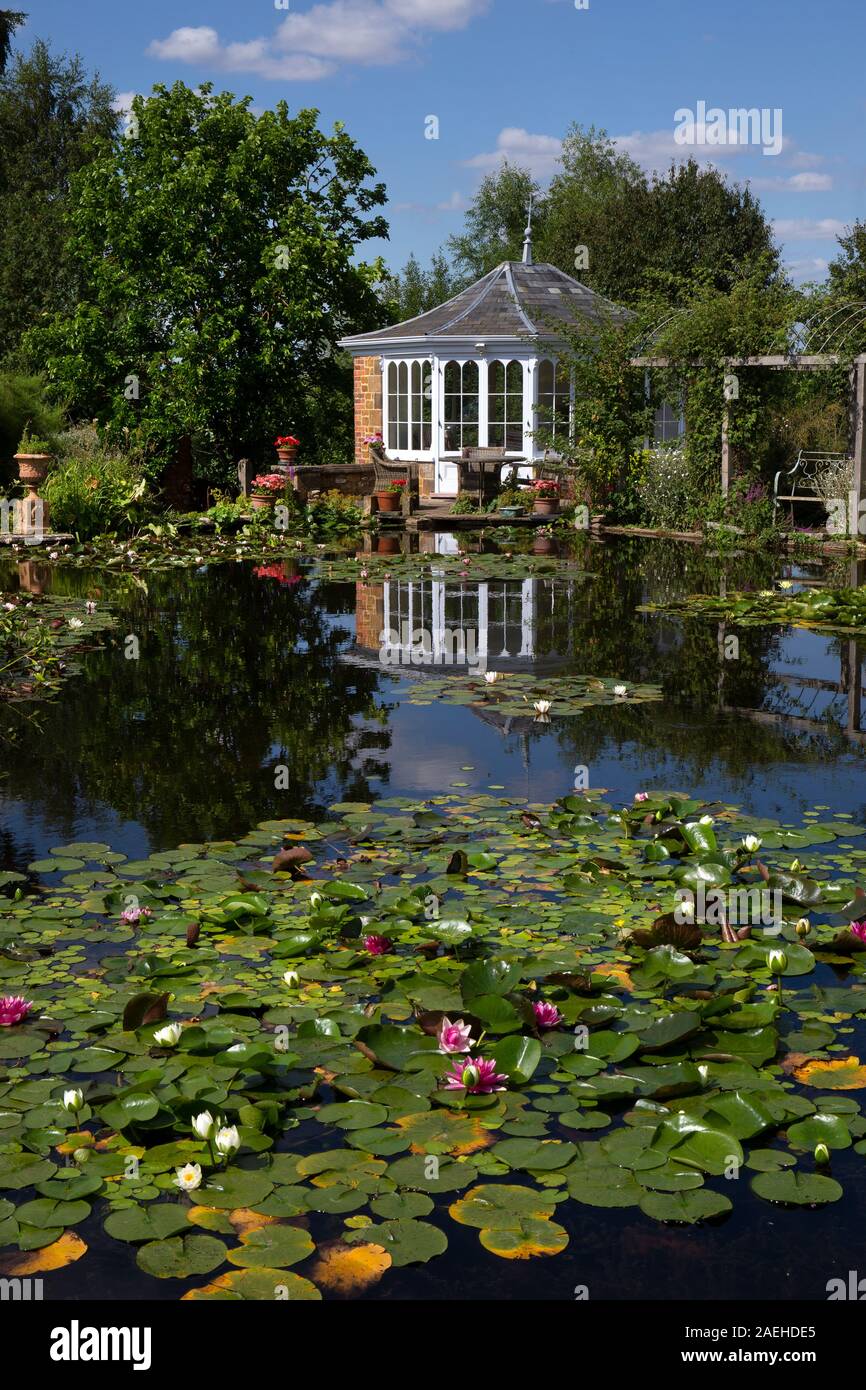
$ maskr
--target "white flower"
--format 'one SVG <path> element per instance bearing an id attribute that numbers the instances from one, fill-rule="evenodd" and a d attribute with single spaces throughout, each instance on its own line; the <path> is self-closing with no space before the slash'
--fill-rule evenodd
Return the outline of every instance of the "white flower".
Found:
<path id="1" fill-rule="evenodd" d="M 299 985 L 299 975 L 297 971 L 293 970 L 287 970 L 282 977 L 285 984 L 291 987 L 295 987 Z"/>
<path id="2" fill-rule="evenodd" d="M 321 894 L 315 891 L 310 894 L 310 904 L 312 908 L 317 909 L 323 904 L 323 898 Z"/>
<path id="3" fill-rule="evenodd" d="M 614 685 L 613 691 L 616 697 L 623 697 L 627 695 L 628 687 L 623 684 Z"/>
<path id="4" fill-rule="evenodd" d="M 194 1133 L 201 1139 L 208 1139 L 214 1124 L 214 1117 L 209 1111 L 205 1111 L 193 1117 L 192 1122 L 192 1128 Z"/>
<path id="5" fill-rule="evenodd" d="M 195 1190 L 201 1185 L 202 1177 L 202 1170 L 200 1164 L 188 1163 L 183 1167 L 176 1170 L 177 1175 L 173 1181 L 182 1191 L 191 1192 Z"/>
<path id="6" fill-rule="evenodd" d="M 487 671 L 484 675 L 485 683 L 492 684 L 498 682 L 502 677 L 502 673 L 494 671 Z"/>
<path id="7" fill-rule="evenodd" d="M 533 709 L 539 714 L 543 715 L 547 714 L 551 707 L 551 702 L 548 700 L 542 699 L 534 702 Z"/>
<path id="8" fill-rule="evenodd" d="M 84 1101 L 83 1092 L 79 1089 L 64 1090 L 62 1104 L 64 1109 L 74 1114 L 83 1107 Z"/>
<path id="9" fill-rule="evenodd" d="M 83 621 L 78 618 L 73 617 L 68 620 L 69 626 L 74 629 L 81 628 L 83 625 Z"/>
<path id="10" fill-rule="evenodd" d="M 176 1023 L 172 1023 L 156 1031 L 153 1036 L 154 1042 L 167 1047 L 175 1046 L 181 1037 L 182 1029 L 180 1025 Z"/>
<path id="11" fill-rule="evenodd" d="M 711 825 L 714 823 L 713 817 L 707 814 L 699 818 L 698 824 L 706 826 Z"/>
<path id="12" fill-rule="evenodd" d="M 750 853 L 754 853 L 758 851 L 762 844 L 762 840 L 757 836 L 750 834 L 745 837 L 742 842 L 744 848 Z"/>
<path id="13" fill-rule="evenodd" d="M 11 602 L 6 602 L 4 605 L 5 610 L 10 612 L 15 610 L 17 605 Z"/>
<path id="14" fill-rule="evenodd" d="M 219 1153 L 227 1156 L 236 1151 L 240 1146 L 240 1137 L 236 1126 L 221 1128 L 217 1133 L 215 1139 L 215 1146 Z"/>
<path id="15" fill-rule="evenodd" d="M 85 609 L 88 614 L 92 614 L 96 612 L 97 606 L 96 601 L 87 601 L 85 605 Z"/>
<path id="16" fill-rule="evenodd" d="M 773 974 L 782 975 L 787 970 L 788 962 L 788 958 L 785 952 L 780 949 L 773 949 L 768 952 L 767 963 L 770 970 Z"/>

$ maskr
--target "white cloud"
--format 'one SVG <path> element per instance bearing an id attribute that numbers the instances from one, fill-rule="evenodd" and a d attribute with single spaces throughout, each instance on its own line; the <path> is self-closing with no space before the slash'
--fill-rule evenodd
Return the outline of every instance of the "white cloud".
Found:
<path id="1" fill-rule="evenodd" d="M 501 130 L 497 138 L 495 150 L 475 155 L 462 162 L 467 167 L 478 169 L 486 173 L 493 171 L 506 161 L 529 169 L 535 178 L 545 179 L 552 176 L 561 153 L 562 143 L 559 138 L 542 134 L 533 134 L 521 128 L 508 127 Z"/>
<path id="2" fill-rule="evenodd" d="M 758 177 L 748 180 L 755 191 L 783 191 L 799 193 L 805 193 L 829 191 L 833 188 L 833 180 L 831 175 L 810 171 L 793 175 L 774 178 L 764 178 Z"/>
<path id="3" fill-rule="evenodd" d="M 774 228 L 782 241 L 800 241 L 833 240 L 845 232 L 845 224 L 837 219 L 830 218 L 818 219 L 796 218 L 789 219 L 779 218 L 774 220 Z"/>
<path id="4" fill-rule="evenodd" d="M 433 204 L 412 201 L 395 203 L 391 204 L 391 210 L 395 213 L 402 213 L 407 212 L 424 214 L 428 216 L 437 213 L 462 211 L 469 205 L 464 195 L 455 190 L 448 198 Z"/>
<path id="5" fill-rule="evenodd" d="M 801 283 L 808 280 L 820 280 L 825 277 L 828 269 L 828 262 L 822 257 L 810 257 L 786 262 L 786 267 L 794 283 Z"/>
<path id="6" fill-rule="evenodd" d="M 124 91 L 117 93 L 112 103 L 112 109 L 122 115 L 126 114 L 130 111 L 133 99 L 138 94 L 134 91 Z"/>
<path id="7" fill-rule="evenodd" d="M 151 42 L 148 55 L 164 60 L 210 67 L 225 71 L 250 72 L 269 79 L 312 80 L 331 75 L 342 63 L 384 67 L 409 60 L 426 33 L 462 29 L 488 8 L 492 0 L 326 0 L 306 11 L 288 14 L 271 37 L 239 42 L 224 42 L 211 26 L 184 26 L 173 31 L 167 38 Z"/>

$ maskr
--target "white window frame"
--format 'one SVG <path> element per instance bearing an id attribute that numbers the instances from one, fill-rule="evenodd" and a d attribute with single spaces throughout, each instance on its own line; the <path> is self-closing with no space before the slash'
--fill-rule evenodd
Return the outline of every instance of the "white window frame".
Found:
<path id="1" fill-rule="evenodd" d="M 386 458 L 431 461 L 435 456 L 437 417 L 436 360 L 432 355 L 415 355 L 403 357 L 382 358 L 382 433 Z M 423 430 L 425 424 L 429 424 L 431 442 L 427 448 L 413 449 L 410 441 L 405 449 L 390 444 L 390 430 L 392 424 L 396 426 L 400 422 L 390 420 L 390 399 L 389 382 L 390 368 L 394 366 L 398 374 L 398 396 L 399 392 L 399 367 L 405 364 L 407 371 L 407 441 L 411 440 L 412 425 L 419 424 Z M 422 382 L 425 364 L 430 368 L 430 422 L 424 422 L 422 406 L 422 419 L 415 421 L 412 416 L 412 369 L 415 364 L 420 367 Z M 422 400 L 424 395 L 422 383 Z"/>

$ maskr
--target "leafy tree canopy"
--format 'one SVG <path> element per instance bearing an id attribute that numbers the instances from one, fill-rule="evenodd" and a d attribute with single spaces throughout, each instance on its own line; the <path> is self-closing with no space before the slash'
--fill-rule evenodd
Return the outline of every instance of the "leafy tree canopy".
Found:
<path id="1" fill-rule="evenodd" d="M 5 70 L 11 48 L 11 43 L 14 32 L 20 25 L 24 23 L 27 17 L 27 13 L 4 9 L 0 9 L 0 74 Z"/>
<path id="2" fill-rule="evenodd" d="M 72 311 L 29 335 L 28 347 L 78 414 L 96 418 L 113 433 L 128 431 L 153 456 L 164 459 L 186 435 L 194 438 L 212 479 L 225 479 L 233 459 L 262 456 L 277 432 L 306 434 L 309 390 L 341 380 L 345 365 L 335 348 L 340 335 L 373 326 L 380 314 L 374 287 L 383 267 L 355 262 L 357 244 L 388 233 L 382 216 L 368 214 L 386 199 L 368 159 L 338 122 L 330 136 L 319 129 L 315 109 L 291 117 L 284 102 L 256 117 L 248 99 L 177 83 L 133 102 L 127 134 L 75 180 L 71 248 L 80 278 L 80 298 Z"/>
<path id="3" fill-rule="evenodd" d="M 860 302 L 866 306 L 866 220 L 859 220 L 839 238 L 840 254 L 829 264 L 829 283 L 831 292 L 840 298 Z"/>
<path id="4" fill-rule="evenodd" d="M 80 58 L 53 54 L 44 42 L 37 41 L 29 55 L 18 54 L 0 81 L 0 357 L 14 353 L 23 332 L 43 314 L 69 309 L 75 301 L 76 274 L 65 246 L 68 229 L 70 180 L 117 134 L 118 116 L 112 107 L 113 91 L 96 77 L 87 77 Z M 2 53 L 2 15 L 0 11 L 0 49 Z"/>
<path id="5" fill-rule="evenodd" d="M 443 303 L 460 291 L 466 281 L 452 270 L 444 254 L 440 251 L 432 257 L 430 269 L 424 270 L 414 255 L 410 256 L 402 270 L 391 276 L 385 282 L 383 288 L 384 311 L 390 323 L 399 323 L 419 315 Z"/>

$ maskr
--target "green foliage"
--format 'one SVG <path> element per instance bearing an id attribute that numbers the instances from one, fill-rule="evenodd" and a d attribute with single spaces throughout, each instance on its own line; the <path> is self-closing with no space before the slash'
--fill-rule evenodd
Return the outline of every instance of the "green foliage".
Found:
<path id="1" fill-rule="evenodd" d="M 540 201 L 541 187 L 526 170 L 504 163 L 498 171 L 485 176 L 465 216 L 465 233 L 449 238 L 448 245 L 459 269 L 471 280 L 478 279 L 506 259 L 521 260 L 530 194 L 534 198 L 533 235 L 539 236 L 546 216 L 544 203 Z"/>
<path id="2" fill-rule="evenodd" d="M 27 18 L 27 13 L 3 9 L 0 12 L 0 74 L 2 74 L 5 70 L 11 48 L 11 43 L 14 32 Z"/>
<path id="3" fill-rule="evenodd" d="M 9 372 L 0 374 L 0 468 L 12 477 L 12 458 L 25 431 L 32 428 L 35 435 L 51 437 L 62 428 L 63 412 L 46 401 L 43 381 L 38 377 Z"/>
<path id="4" fill-rule="evenodd" d="M 171 456 L 185 435 L 194 438 L 209 479 L 224 481 L 237 458 L 263 459 L 275 435 L 290 427 L 309 446 L 311 429 L 310 391 L 345 385 L 345 360 L 334 352 L 340 335 L 372 325 L 380 314 L 373 286 L 382 270 L 355 261 L 358 244 L 387 231 L 381 215 L 366 215 L 385 200 L 368 159 L 338 123 L 331 135 L 323 134 L 311 109 L 290 118 L 286 102 L 256 117 L 248 99 L 178 84 L 135 99 L 129 136 L 92 162 L 75 182 L 71 247 L 81 286 L 75 309 L 28 336 L 28 351 L 50 364 L 51 377 L 79 414 L 95 417 L 117 438 L 127 429 L 146 455 Z"/>
<path id="5" fill-rule="evenodd" d="M 866 316 L 866 220 L 858 220 L 839 238 L 840 254 L 829 264 L 829 284 L 832 293 L 841 300 L 858 301 L 864 308 L 858 326 L 861 339 L 866 340 L 866 325 L 863 321 Z"/>
<path id="6" fill-rule="evenodd" d="M 0 81 L 0 359 L 17 352 L 23 332 L 44 316 L 70 309 L 76 294 L 76 271 L 65 245 L 69 230 L 70 184 L 76 172 L 86 167 L 116 136 L 120 119 L 112 107 L 114 92 L 96 76 L 88 77 L 79 58 L 53 54 L 45 43 L 37 40 L 29 56 L 19 54 Z"/>
<path id="7" fill-rule="evenodd" d="M 383 287 L 384 306 L 390 323 L 399 323 L 419 315 L 442 304 L 459 292 L 465 281 L 451 269 L 445 256 L 440 252 L 433 255 L 429 270 L 423 269 L 415 256 L 411 255 L 402 270 L 387 279 Z"/>
<path id="8" fill-rule="evenodd" d="M 89 540 L 106 533 L 127 533 L 146 516 L 145 483 L 140 468 L 132 458 L 108 447 L 101 442 L 93 425 L 69 429 L 57 438 L 54 447 L 57 457 L 40 492 L 50 508 L 51 524 L 57 530 L 73 532 L 80 540 Z"/>
<path id="9" fill-rule="evenodd" d="M 654 527 L 683 531 L 687 529 L 695 501 L 695 490 L 685 448 L 679 444 L 646 451 L 643 457 L 644 464 L 637 487 L 646 521 Z"/>

